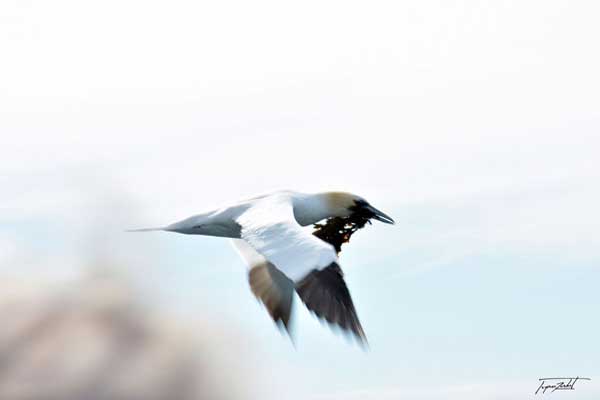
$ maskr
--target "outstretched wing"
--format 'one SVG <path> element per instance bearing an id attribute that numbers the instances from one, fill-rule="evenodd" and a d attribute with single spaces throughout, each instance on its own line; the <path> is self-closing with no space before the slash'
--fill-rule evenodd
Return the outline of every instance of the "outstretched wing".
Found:
<path id="1" fill-rule="evenodd" d="M 251 290 L 256 297 L 263 303 L 273 320 L 280 328 L 282 327 L 291 335 L 289 323 L 291 315 L 294 289 L 295 289 L 294 283 L 243 240 L 237 239 L 232 239 L 232 242 L 249 267 L 248 278 Z"/>
<path id="2" fill-rule="evenodd" d="M 295 219 L 291 199 L 284 196 L 272 196 L 258 201 L 240 216 L 237 220 L 241 227 L 241 236 L 253 249 L 295 283 L 298 294 L 309 310 L 319 317 L 352 333 L 361 341 L 367 342 L 338 264 L 335 246 L 302 229 Z"/>

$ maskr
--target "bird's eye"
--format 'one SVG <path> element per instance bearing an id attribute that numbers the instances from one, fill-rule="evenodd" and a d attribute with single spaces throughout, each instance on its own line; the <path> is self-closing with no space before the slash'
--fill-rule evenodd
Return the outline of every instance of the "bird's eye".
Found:
<path id="1" fill-rule="evenodd" d="M 354 201 L 356 207 L 361 208 L 367 206 L 368 204 L 365 200 L 359 199 L 358 199 Z"/>

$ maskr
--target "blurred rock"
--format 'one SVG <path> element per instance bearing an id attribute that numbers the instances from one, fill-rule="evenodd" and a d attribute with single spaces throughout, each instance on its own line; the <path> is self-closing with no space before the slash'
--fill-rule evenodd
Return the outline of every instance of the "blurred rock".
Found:
<path id="1" fill-rule="evenodd" d="M 56 291 L 38 284 L 18 288 L 7 284 L 0 301 L 0 399 L 23 400 L 149 400 L 226 399 L 253 398 L 246 383 L 251 381 L 232 364 L 231 352 L 235 352 L 235 342 L 218 338 L 224 344 L 221 348 L 212 346 L 209 329 L 202 329 L 197 326 L 181 328 L 174 321 L 158 316 L 145 306 L 135 301 L 133 293 L 127 285 L 109 276 L 90 279 Z"/>

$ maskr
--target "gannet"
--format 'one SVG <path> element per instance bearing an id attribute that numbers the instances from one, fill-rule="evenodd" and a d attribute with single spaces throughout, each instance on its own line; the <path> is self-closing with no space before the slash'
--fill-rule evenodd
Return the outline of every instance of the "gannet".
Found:
<path id="1" fill-rule="evenodd" d="M 361 344 L 366 344 L 366 337 L 344 279 L 338 258 L 342 243 L 349 241 L 351 235 L 372 219 L 393 225 L 393 219 L 371 205 L 362 197 L 347 192 L 329 192 L 310 194 L 287 191 L 280 191 L 245 200 L 229 206 L 193 216 L 164 227 L 132 230 L 137 231 L 164 231 L 185 234 L 214 236 L 230 238 L 249 268 L 248 277 L 251 290 L 264 305 L 275 323 L 290 333 L 289 324 L 294 290 L 308 309 L 319 318 L 352 334 Z M 303 228 L 310 225 L 315 226 L 312 233 Z M 323 220 L 327 221 L 323 224 L 317 224 Z"/>

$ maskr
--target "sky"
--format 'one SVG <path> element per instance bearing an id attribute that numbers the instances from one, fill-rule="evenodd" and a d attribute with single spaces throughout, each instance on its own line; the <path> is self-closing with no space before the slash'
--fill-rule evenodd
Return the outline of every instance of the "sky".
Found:
<path id="1" fill-rule="evenodd" d="M 597 50 L 599 4 L 592 1 L 437 1 L 375 2 L 307 1 L 299 3 L 266 1 L 72 1 L 4 0 L 0 6 L 0 270 L 5 279 L 49 279 L 61 283 L 80 275 L 89 263 L 112 264 L 143 289 L 151 303 L 190 319 L 221 324 L 249 342 L 246 357 L 256 361 L 265 393 L 279 399 L 510 399 L 531 397 L 543 376 L 587 376 L 574 392 L 546 396 L 591 399 L 600 396 L 600 324 L 595 316 L 600 305 L 599 173 L 600 127 L 600 54 Z M 375 223 L 356 234 L 340 256 L 347 282 L 371 346 L 368 353 L 342 339 L 297 306 L 295 346 L 277 331 L 247 287 L 245 267 L 227 240 L 162 233 L 132 235 L 123 229 L 166 224 L 228 202 L 277 189 L 305 191 L 344 190 L 359 194 L 396 219 L 396 226 Z"/>

